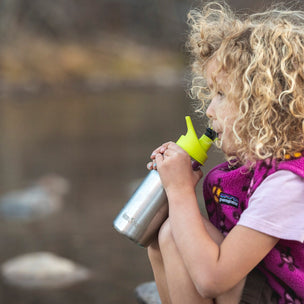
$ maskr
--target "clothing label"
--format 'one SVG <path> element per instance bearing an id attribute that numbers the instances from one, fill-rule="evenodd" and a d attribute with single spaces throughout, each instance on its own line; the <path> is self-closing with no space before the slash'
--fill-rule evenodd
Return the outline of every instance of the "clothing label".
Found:
<path id="1" fill-rule="evenodd" d="M 224 204 L 238 208 L 239 202 L 238 198 L 234 196 L 221 192 L 219 198 L 219 203 Z"/>

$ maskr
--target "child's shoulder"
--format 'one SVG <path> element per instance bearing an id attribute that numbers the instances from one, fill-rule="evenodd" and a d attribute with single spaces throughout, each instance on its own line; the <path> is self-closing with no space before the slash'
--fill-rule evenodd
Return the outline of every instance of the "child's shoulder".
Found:
<path id="1" fill-rule="evenodd" d="M 285 160 L 278 163 L 278 170 L 287 170 L 291 171 L 296 174 L 304 178 L 304 151 L 300 152 L 299 152 L 291 154 L 286 154 L 285 156 Z"/>
<path id="2" fill-rule="evenodd" d="M 281 170 L 289 171 L 303 178 L 304 178 L 304 152 L 300 152 L 291 154 L 287 154 L 284 159 L 279 161 L 276 159 L 271 158 L 263 160 L 258 161 L 254 169 L 254 174 L 253 178 L 254 182 L 253 190 L 255 190 L 259 185 L 264 180 L 269 176 Z"/>

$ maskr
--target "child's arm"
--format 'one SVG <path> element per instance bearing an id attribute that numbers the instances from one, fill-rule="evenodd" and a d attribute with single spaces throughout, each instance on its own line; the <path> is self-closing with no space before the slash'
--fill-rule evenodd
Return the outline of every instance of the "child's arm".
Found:
<path id="1" fill-rule="evenodd" d="M 158 170 L 168 197 L 169 205 L 169 219 L 172 232 L 176 245 L 190 275 L 197 289 L 203 297 L 214 297 L 228 290 L 234 286 L 240 281 L 258 264 L 277 243 L 278 239 L 246 227 L 242 226 L 235 226 L 220 245 L 214 242 L 209 235 L 206 225 L 211 223 L 201 215 L 198 205 L 195 192 L 195 186 L 198 178 L 197 173 L 192 171 L 190 156 L 174 143 L 168 143 L 155 151 L 155 156 L 151 157 L 156 161 Z"/>

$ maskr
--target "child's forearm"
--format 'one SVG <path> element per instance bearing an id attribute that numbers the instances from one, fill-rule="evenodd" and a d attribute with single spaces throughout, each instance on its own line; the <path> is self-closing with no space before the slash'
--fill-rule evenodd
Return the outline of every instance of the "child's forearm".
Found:
<path id="1" fill-rule="evenodd" d="M 218 285 L 219 272 L 218 274 L 219 265 L 220 249 L 219 245 L 224 238 L 221 234 L 208 220 L 203 218 L 198 207 L 195 191 L 189 189 L 185 191 L 180 191 L 168 192 L 169 210 L 169 219 L 174 239 L 177 247 L 196 287 L 203 296 L 216 296 L 215 292 L 221 292 L 221 288 Z"/>
<path id="2" fill-rule="evenodd" d="M 255 230 L 237 224 L 230 232 L 223 241 L 210 222 L 201 215 L 197 202 L 195 191 L 189 188 L 171 190 L 167 191 L 169 206 L 169 222 L 175 243 L 196 288 L 203 297 L 213 298 L 227 291 L 237 285 L 269 252 L 275 245 L 279 239 Z"/>

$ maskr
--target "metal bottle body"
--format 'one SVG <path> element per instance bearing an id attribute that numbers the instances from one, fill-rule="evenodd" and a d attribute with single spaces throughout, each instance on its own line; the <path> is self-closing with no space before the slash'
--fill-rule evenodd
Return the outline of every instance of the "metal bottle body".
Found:
<path id="1" fill-rule="evenodd" d="M 161 182 L 159 174 L 156 170 L 151 170 L 147 176 L 120 212 L 113 222 L 114 228 L 119 232 L 143 247 L 147 247 L 156 235 L 159 229 L 168 216 L 168 203 L 166 194 Z M 203 136 L 198 139 L 189 116 L 186 116 L 187 129 L 187 134 L 180 137 L 176 143 L 179 146 L 187 152 L 191 158 L 196 160 L 199 164 L 204 164 L 207 158 L 207 152 L 211 146 L 216 137 L 216 133 L 208 128 Z"/>
<path id="2" fill-rule="evenodd" d="M 161 225 L 168 216 L 168 203 L 166 194 L 161 182 L 159 174 L 156 170 L 152 170 L 146 177 L 114 220 L 113 225 L 116 230 L 141 246 L 147 247 L 156 235 Z"/>

